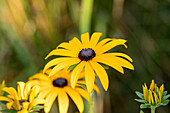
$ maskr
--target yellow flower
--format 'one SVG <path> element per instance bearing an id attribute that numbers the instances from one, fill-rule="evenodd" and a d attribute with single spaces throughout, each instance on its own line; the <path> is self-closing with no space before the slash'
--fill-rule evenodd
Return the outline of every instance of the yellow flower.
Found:
<path id="1" fill-rule="evenodd" d="M 11 107 L 17 111 L 17 113 L 27 113 L 32 110 L 33 107 L 39 104 L 44 104 L 45 102 L 45 100 L 40 98 L 36 97 L 38 94 L 40 87 L 38 86 L 30 87 L 32 86 L 31 83 L 27 82 L 28 83 L 20 82 L 16 82 L 18 83 L 17 90 L 17 91 L 12 87 L 4 87 L 2 90 L 8 93 L 7 97 L 3 96 L 0 96 L 0 101 L 6 101 L 7 103 L 6 105 L 8 109 L 11 109 Z"/>
<path id="2" fill-rule="evenodd" d="M 142 86 L 143 88 L 144 99 L 150 104 L 154 104 L 161 103 L 162 96 L 163 92 L 164 85 L 162 84 L 160 88 L 156 86 L 158 85 L 154 83 L 154 81 L 153 79 L 150 85 L 150 87 L 151 88 L 147 89 L 146 83 Z"/>
<path id="3" fill-rule="evenodd" d="M 80 86 L 81 84 L 85 84 L 85 81 L 81 80 L 78 81 L 74 90 L 71 86 L 70 79 L 71 72 L 66 69 L 63 69 L 57 72 L 54 76 L 50 76 L 49 78 L 48 74 L 49 74 L 51 70 L 49 68 L 44 75 L 41 71 L 41 73 L 36 74 L 29 79 L 31 83 L 36 85 L 36 84 L 40 86 L 40 90 L 39 97 L 41 98 L 45 98 L 46 102 L 45 108 L 45 112 L 48 113 L 50 110 L 56 98 L 58 97 L 59 109 L 60 113 L 67 113 L 69 105 L 69 100 L 68 95 L 69 95 L 77 107 L 80 112 L 83 112 L 84 108 L 84 106 L 82 98 L 83 97 L 87 100 L 89 100 L 89 93 Z M 95 85 L 94 84 L 94 88 L 99 94 L 99 90 L 97 86 Z M 83 73 L 79 76 L 83 77 Z"/>
<path id="4" fill-rule="evenodd" d="M 55 66 L 50 73 L 49 76 L 53 75 L 60 70 L 66 67 L 77 64 L 77 65 L 74 69 L 71 76 L 71 85 L 74 89 L 79 76 L 79 74 L 84 68 L 85 66 L 85 78 L 88 92 L 91 92 L 93 88 L 95 80 L 95 73 L 96 73 L 100 80 L 105 90 L 109 89 L 108 88 L 109 82 L 107 74 L 105 70 L 99 63 L 100 63 L 111 66 L 113 68 L 122 73 L 124 73 L 124 71 L 122 67 L 128 68 L 132 70 L 134 70 L 133 66 L 130 62 L 132 62 L 132 59 L 127 55 L 123 53 L 117 53 L 119 52 L 112 53 L 108 53 L 109 50 L 119 45 L 123 45 L 127 47 L 125 44 L 126 40 L 122 39 L 113 39 L 107 38 L 99 42 L 98 42 L 100 37 L 103 33 L 96 32 L 94 33 L 93 33 L 90 40 L 89 39 L 89 33 L 85 33 L 81 35 L 81 38 L 82 44 L 75 36 L 69 43 L 65 42 L 61 43 L 56 49 L 50 52 L 46 58 L 46 59 L 52 55 L 63 56 L 65 57 L 62 57 L 56 58 L 47 63 L 44 68 L 44 72 L 49 68 L 53 66 Z M 127 60 L 131 61 L 129 62 Z"/>
<path id="5" fill-rule="evenodd" d="M 0 95 L 1 97 L 4 93 L 5 92 L 1 89 L 5 86 L 5 80 L 3 80 L 1 85 L 0 86 Z"/>

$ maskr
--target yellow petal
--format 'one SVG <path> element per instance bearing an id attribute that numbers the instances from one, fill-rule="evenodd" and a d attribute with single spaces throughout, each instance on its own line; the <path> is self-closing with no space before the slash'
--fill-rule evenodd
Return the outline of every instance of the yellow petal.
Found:
<path id="1" fill-rule="evenodd" d="M 101 65 L 96 62 L 90 61 L 92 62 L 90 62 L 92 66 L 99 78 L 103 87 L 105 90 L 106 92 L 107 90 L 109 85 L 109 81 L 108 76 L 105 70 Z"/>
<path id="2" fill-rule="evenodd" d="M 142 86 L 143 88 L 144 99 L 147 100 L 147 87 L 145 82 L 145 85 Z"/>
<path id="3" fill-rule="evenodd" d="M 60 45 L 58 45 L 56 49 L 60 48 L 59 47 L 69 50 L 71 50 L 71 47 L 69 43 L 65 42 L 61 43 Z"/>
<path id="4" fill-rule="evenodd" d="M 24 102 L 22 103 L 23 109 L 26 109 L 27 111 L 29 104 L 29 102 Z"/>
<path id="5" fill-rule="evenodd" d="M 131 62 L 133 62 L 133 60 L 127 55 L 123 53 L 105 53 L 108 54 L 116 56 L 120 56 L 127 59 Z"/>
<path id="6" fill-rule="evenodd" d="M 75 59 L 76 58 L 64 57 L 59 57 L 61 58 L 56 58 L 48 62 L 45 66 L 43 72 L 44 74 L 46 71 L 46 70 L 53 66 L 54 66 L 62 62 L 63 62 Z"/>
<path id="7" fill-rule="evenodd" d="M 77 57 L 77 56 L 74 52 L 64 49 L 56 49 L 54 50 L 53 50 L 47 55 L 45 59 L 46 59 L 51 56 L 56 55 L 60 56 L 64 56 Z"/>
<path id="8" fill-rule="evenodd" d="M 51 90 L 51 91 L 46 98 L 45 108 L 45 112 L 47 112 L 48 113 L 50 110 L 52 106 L 52 105 L 60 91 L 61 90 Z"/>
<path id="9" fill-rule="evenodd" d="M 98 93 L 96 94 L 100 95 L 100 91 L 97 85 L 94 84 L 94 88 L 93 89 Z M 77 80 L 77 85 L 75 86 L 81 86 L 79 84 L 87 85 L 86 84 L 86 82 L 81 80 L 79 80 L 78 82 Z"/>
<path id="10" fill-rule="evenodd" d="M 94 49 L 96 51 L 100 50 L 101 47 L 108 42 L 112 40 L 113 39 L 107 38 L 105 39 L 104 39 L 98 43 Z"/>
<path id="11" fill-rule="evenodd" d="M 80 62 L 80 59 L 76 58 L 72 59 L 71 59 L 67 61 L 61 63 L 54 67 L 51 71 L 49 75 L 50 76 L 54 75 L 55 74 L 62 69 L 72 65 L 76 64 Z"/>
<path id="12" fill-rule="evenodd" d="M 92 34 L 89 45 L 90 47 L 90 48 L 94 49 L 96 45 L 99 40 L 100 36 L 101 38 L 102 33 L 98 32 L 96 32 Z"/>
<path id="13" fill-rule="evenodd" d="M 12 109 L 11 108 L 14 102 L 13 101 L 6 104 L 6 105 L 8 109 Z"/>
<path id="14" fill-rule="evenodd" d="M 64 91 L 61 91 L 58 96 L 58 100 L 59 108 L 60 113 L 67 113 L 69 105 L 69 99 L 67 95 Z"/>
<path id="15" fill-rule="evenodd" d="M 48 94 L 52 91 L 50 90 L 54 90 L 50 88 L 47 88 L 43 90 L 39 93 L 38 98 L 46 98 L 44 97 L 48 96 Z"/>
<path id="16" fill-rule="evenodd" d="M 20 99 L 25 100 L 26 99 L 24 93 L 25 83 L 23 82 L 17 82 L 18 86 L 17 90 L 18 88 L 18 94 L 19 98 L 22 98 Z"/>
<path id="17" fill-rule="evenodd" d="M 90 63 L 88 62 L 86 62 L 85 67 L 85 77 L 87 89 L 90 94 L 93 89 L 95 80 L 95 74 L 93 69 Z"/>
<path id="18" fill-rule="evenodd" d="M 28 79 L 32 81 L 28 81 L 33 83 L 30 84 L 39 85 L 32 82 L 35 82 L 32 80 L 37 79 L 45 81 L 49 79 L 50 78 L 42 73 L 39 73 L 35 74 Z"/>
<path id="19" fill-rule="evenodd" d="M 74 90 L 73 89 L 69 87 L 65 87 L 65 90 L 74 102 L 79 110 L 79 112 L 83 112 L 84 108 L 84 104 L 82 99 L 79 93 Z"/>
<path id="20" fill-rule="evenodd" d="M 100 91 L 97 85 L 94 85 L 94 88 L 93 89 L 98 93 L 96 94 L 100 95 Z"/>
<path id="21" fill-rule="evenodd" d="M 122 39 L 113 39 L 115 40 L 111 39 L 113 40 L 104 45 L 99 49 L 95 51 L 97 55 L 98 53 L 98 55 L 104 53 L 113 48 L 119 45 L 125 45 L 125 44 L 126 40 Z M 125 47 L 126 47 L 127 46 L 125 46 Z"/>
<path id="22" fill-rule="evenodd" d="M 133 70 L 134 70 L 134 67 L 131 63 L 124 59 L 119 57 L 113 57 L 112 59 L 118 63 L 123 67 Z"/>
<path id="23" fill-rule="evenodd" d="M 17 113 L 30 113 L 25 109 L 21 109 L 23 110 L 17 111 Z"/>
<path id="24" fill-rule="evenodd" d="M 39 86 L 35 86 L 31 89 L 33 90 L 30 92 L 29 98 L 29 102 L 32 102 L 37 95 L 40 89 L 40 87 Z"/>
<path id="25" fill-rule="evenodd" d="M 154 95 L 154 99 L 156 104 L 158 103 L 158 97 L 156 93 L 154 92 L 153 91 Z"/>
<path id="26" fill-rule="evenodd" d="M 8 89 L 8 87 L 4 87 L 3 89 L 2 87 L 2 90 L 10 94 L 13 100 L 14 99 L 18 99 L 18 95 L 16 91 L 13 87 L 9 87 Z"/>
<path id="27" fill-rule="evenodd" d="M 29 110 L 33 109 L 31 108 L 38 105 L 39 104 L 45 104 L 45 100 L 40 98 L 37 98 L 35 99 L 31 102 L 29 106 Z"/>
<path id="28" fill-rule="evenodd" d="M 76 91 L 77 89 L 77 92 L 80 92 L 78 93 L 88 101 L 90 100 L 89 93 L 85 90 L 81 88 L 77 88 L 79 87 L 75 88 Z"/>
<path id="29" fill-rule="evenodd" d="M 19 100 L 14 100 L 13 108 L 16 110 L 20 110 L 21 108 Z"/>
<path id="30" fill-rule="evenodd" d="M 160 88 L 160 93 L 162 94 L 163 93 L 164 85 L 163 83 Z"/>
<path id="31" fill-rule="evenodd" d="M 80 64 L 78 64 L 72 72 L 71 75 L 71 84 L 72 88 L 75 88 L 76 83 L 79 77 L 80 72 L 82 71 L 85 64 L 85 61 L 81 61 Z"/>
<path id="32" fill-rule="evenodd" d="M 83 46 L 82 45 L 79 39 L 75 37 L 70 41 L 69 42 L 70 44 L 76 46 L 77 50 L 81 50 Z"/>
<path id="33" fill-rule="evenodd" d="M 152 80 L 152 83 L 150 85 L 150 90 L 153 91 L 154 87 L 154 80 Z"/>
<path id="34" fill-rule="evenodd" d="M 26 100 L 28 100 L 28 95 L 29 97 L 31 89 L 34 85 L 35 86 L 39 84 L 37 82 L 39 81 L 33 80 L 32 81 L 28 81 L 25 86 L 24 91 L 24 95 Z"/>
<path id="35" fill-rule="evenodd" d="M 82 50 L 82 45 L 80 41 L 75 37 L 70 41 L 69 42 L 69 43 L 71 47 L 70 47 L 73 52 L 74 50 L 75 54 L 77 54 L 78 57 L 78 53 Z"/>
<path id="36" fill-rule="evenodd" d="M 93 60 L 94 61 L 102 63 L 110 66 L 123 74 L 124 74 L 123 68 L 122 68 L 121 64 L 120 64 L 113 60 L 114 59 L 110 56 L 108 56 L 104 54 L 102 54 L 102 55 L 94 57 Z"/>
<path id="37" fill-rule="evenodd" d="M 12 100 L 6 97 L 2 96 L 0 96 L 0 101 L 3 101 L 12 102 Z"/>
<path id="38" fill-rule="evenodd" d="M 81 39 L 83 47 L 84 48 L 88 48 L 89 46 L 89 33 L 87 32 L 88 33 L 81 34 Z"/>

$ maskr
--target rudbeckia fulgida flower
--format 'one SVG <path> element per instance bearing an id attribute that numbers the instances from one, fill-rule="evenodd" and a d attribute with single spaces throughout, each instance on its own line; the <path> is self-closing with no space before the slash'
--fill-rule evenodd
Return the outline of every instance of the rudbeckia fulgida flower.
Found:
<path id="1" fill-rule="evenodd" d="M 155 108 L 161 105 L 167 105 L 169 101 L 170 100 L 166 100 L 170 97 L 170 95 L 166 95 L 167 93 L 167 91 L 164 91 L 164 84 L 161 85 L 160 88 L 157 86 L 158 85 L 154 83 L 154 81 L 153 79 L 151 83 L 149 88 L 148 90 L 147 86 L 145 82 L 143 86 L 142 84 L 143 92 L 143 94 L 139 92 L 136 91 L 136 94 L 142 99 L 135 99 L 136 101 L 144 103 L 145 104 L 141 104 L 141 108 L 150 108 L 154 107 Z"/>
<path id="2" fill-rule="evenodd" d="M 109 89 L 108 88 L 109 83 L 108 76 L 105 70 L 100 64 L 101 63 L 107 65 L 108 65 L 113 68 L 122 73 L 124 73 L 123 67 L 133 70 L 135 70 L 134 69 L 133 65 L 129 62 L 132 62 L 132 59 L 127 55 L 126 54 L 117 52 L 113 53 L 108 53 L 109 50 L 119 45 L 124 45 L 122 46 L 128 47 L 124 44 L 127 42 L 123 39 L 107 38 L 99 42 L 98 43 L 100 36 L 101 38 L 102 33 L 98 32 L 96 32 L 92 34 L 91 39 L 89 39 L 89 33 L 85 33 L 81 35 L 81 43 L 78 38 L 74 37 L 71 41 L 67 42 L 64 42 L 57 46 L 57 48 L 50 52 L 46 58 L 46 59 L 51 56 L 54 55 L 59 56 L 63 56 L 54 59 L 50 61 L 46 64 L 44 68 L 44 72 L 49 68 L 53 66 L 55 66 L 54 67 L 50 73 L 49 76 L 53 75 L 60 70 L 64 68 L 69 66 L 76 65 L 76 66 L 73 70 L 71 77 L 71 86 L 74 88 L 78 79 L 80 71 L 81 72 L 84 68 L 85 70 L 85 79 L 88 91 L 91 92 L 93 88 L 95 80 L 95 73 L 96 73 L 100 80 L 105 90 Z"/>
<path id="3" fill-rule="evenodd" d="M 59 112 L 62 113 L 67 113 L 69 106 L 69 97 L 71 98 L 76 105 L 79 111 L 82 112 L 83 112 L 84 108 L 84 105 L 82 97 L 89 101 L 89 94 L 86 90 L 81 87 L 82 83 L 84 86 L 85 82 L 81 77 L 83 77 L 83 73 L 81 74 L 79 79 L 74 90 L 71 86 L 70 78 L 71 72 L 66 69 L 63 69 L 59 71 L 52 76 L 48 76 L 51 70 L 52 69 L 48 69 L 44 74 L 41 72 L 36 74 L 29 78 L 30 82 L 32 82 L 32 84 L 38 85 L 40 86 L 40 90 L 39 97 L 44 98 L 45 98 L 46 102 L 45 109 L 44 109 L 46 113 L 48 113 L 50 110 L 56 98 L 58 98 Z M 94 89 L 95 89 L 98 94 L 99 92 L 99 90 L 97 86 L 95 85 L 94 84 Z"/>
<path id="4" fill-rule="evenodd" d="M 29 83 L 19 82 L 16 83 L 18 83 L 17 90 L 15 88 L 11 87 L 4 87 L 2 90 L 8 93 L 7 97 L 5 96 L 0 96 L 0 101 L 5 101 L 7 102 L 6 105 L 8 109 L 12 109 L 16 111 L 18 113 L 28 113 L 33 111 L 33 109 L 31 109 L 39 104 L 44 104 L 45 102 L 45 100 L 37 97 L 40 87 L 38 86 L 30 87 L 33 86 Z"/>

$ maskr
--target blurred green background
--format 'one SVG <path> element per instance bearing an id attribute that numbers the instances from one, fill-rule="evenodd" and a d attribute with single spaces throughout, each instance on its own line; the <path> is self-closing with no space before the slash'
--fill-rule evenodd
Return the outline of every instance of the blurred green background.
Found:
<path id="1" fill-rule="evenodd" d="M 16 86 L 16 81 L 27 81 L 28 77 L 29 77 L 43 69 L 44 65 L 49 61 L 44 59 L 46 55 L 60 43 L 63 41 L 68 41 L 75 36 L 80 38 L 80 34 L 88 31 L 91 34 L 96 31 L 104 33 L 101 39 L 108 37 L 124 38 L 128 40 L 127 42 L 128 48 L 118 47 L 113 51 L 120 51 L 126 53 L 133 58 L 134 62 L 135 70 L 133 71 L 125 69 L 125 74 L 123 75 L 111 68 L 108 71 L 110 82 L 109 90 L 107 92 L 103 92 L 100 97 L 97 97 L 96 102 L 96 113 L 139 113 L 140 110 L 139 105 L 141 105 L 133 100 L 137 97 L 135 93 L 136 90 L 142 92 L 142 85 L 145 81 L 149 85 L 153 78 L 159 86 L 163 83 L 165 84 L 165 89 L 170 92 L 170 24 L 170 0 L 93 0 L 19 0 L 0 0 L 0 81 L 5 80 L 8 86 Z M 156 113 L 170 113 L 170 105 L 158 108 Z M 77 111 L 74 105 L 70 105 L 69 113 Z M 56 107 L 53 107 L 51 113 L 56 113 Z M 143 112 L 150 113 L 147 109 Z"/>

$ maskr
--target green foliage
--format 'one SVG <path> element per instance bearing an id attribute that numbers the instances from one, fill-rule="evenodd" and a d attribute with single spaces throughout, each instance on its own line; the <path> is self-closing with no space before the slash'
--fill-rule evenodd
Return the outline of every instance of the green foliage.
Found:
<path id="1" fill-rule="evenodd" d="M 161 102 L 161 105 L 165 106 L 166 105 L 169 103 L 169 100 L 163 100 L 165 101 Z"/>
<path id="2" fill-rule="evenodd" d="M 0 112 L 5 113 L 17 113 L 17 111 L 13 109 L 6 109 L 4 110 L 0 110 Z"/>
<path id="3" fill-rule="evenodd" d="M 44 108 L 44 106 L 42 105 L 38 105 L 33 107 L 32 106 L 32 110 L 36 111 Z"/>
<path id="4" fill-rule="evenodd" d="M 141 109 L 148 108 L 152 107 L 150 105 L 142 104 L 140 106 Z"/>
<path id="5" fill-rule="evenodd" d="M 141 93 L 137 91 L 135 92 L 138 97 L 142 99 L 144 99 L 144 95 Z"/>
<path id="6" fill-rule="evenodd" d="M 143 103 L 146 103 L 146 101 L 141 99 L 135 99 L 135 101 Z"/>
<path id="7" fill-rule="evenodd" d="M 70 71 L 74 70 L 74 68 L 79 64 L 74 64 L 76 65 L 72 65 L 67 69 Z"/>
<path id="8" fill-rule="evenodd" d="M 141 109 L 140 112 L 140 113 L 144 113 Z"/>

